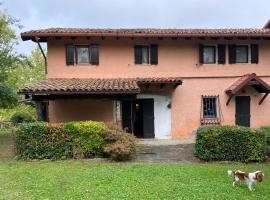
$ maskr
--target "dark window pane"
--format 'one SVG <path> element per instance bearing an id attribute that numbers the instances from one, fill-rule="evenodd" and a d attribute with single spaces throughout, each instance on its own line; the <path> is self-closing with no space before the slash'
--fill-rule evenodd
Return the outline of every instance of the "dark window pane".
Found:
<path id="1" fill-rule="evenodd" d="M 77 47 L 77 63 L 80 64 L 89 64 L 89 48 L 87 47 Z"/>
<path id="2" fill-rule="evenodd" d="M 204 46 L 203 49 L 203 63 L 215 63 L 215 47 L 213 46 Z"/>
<path id="3" fill-rule="evenodd" d="M 246 46 L 236 46 L 236 62 L 239 63 L 247 63 L 248 61 L 248 47 Z"/>

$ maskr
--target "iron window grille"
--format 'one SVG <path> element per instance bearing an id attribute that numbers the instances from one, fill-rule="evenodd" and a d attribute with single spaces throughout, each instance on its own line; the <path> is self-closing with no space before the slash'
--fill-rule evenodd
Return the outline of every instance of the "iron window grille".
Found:
<path id="1" fill-rule="evenodd" d="M 208 125 L 220 124 L 221 118 L 220 109 L 220 105 L 219 96 L 217 95 L 202 95 L 201 112 L 201 124 L 206 125 L 210 124 Z"/>

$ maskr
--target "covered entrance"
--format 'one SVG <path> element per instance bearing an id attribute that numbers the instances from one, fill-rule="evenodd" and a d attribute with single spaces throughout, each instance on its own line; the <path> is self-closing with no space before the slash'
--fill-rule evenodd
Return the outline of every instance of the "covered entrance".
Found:
<path id="1" fill-rule="evenodd" d="M 261 105 L 269 94 L 270 92 L 270 86 L 254 73 L 250 74 L 246 74 L 240 78 L 235 82 L 225 91 L 228 96 L 229 96 L 226 105 L 228 106 L 231 100 L 235 97 L 235 125 L 250 127 L 251 123 L 251 100 L 252 102 L 251 96 L 238 96 L 241 91 L 246 87 L 251 87 L 259 93 L 263 93 L 263 94 L 258 102 L 258 105 Z"/>
<path id="2" fill-rule="evenodd" d="M 181 78 L 138 78 L 116 79 L 92 79 L 48 79 L 40 82 L 32 86 L 21 90 L 19 92 L 35 102 L 37 110 L 37 116 L 38 120 L 44 120 L 55 123 L 59 122 L 92 120 L 103 121 L 109 124 L 115 124 L 124 128 L 127 132 L 131 133 L 140 138 L 171 138 L 171 94 L 176 87 L 182 84 Z"/>

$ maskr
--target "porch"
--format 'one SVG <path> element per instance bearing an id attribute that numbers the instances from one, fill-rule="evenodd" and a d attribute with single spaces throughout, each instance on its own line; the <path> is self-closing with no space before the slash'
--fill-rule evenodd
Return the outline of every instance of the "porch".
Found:
<path id="1" fill-rule="evenodd" d="M 148 78 L 140 79 L 136 79 L 49 79 L 41 82 L 31 87 L 25 88 L 20 92 L 30 99 L 35 102 L 38 120 L 42 120 L 54 123 L 72 121 L 83 121 L 88 120 L 103 121 L 108 124 L 113 124 L 121 127 L 130 133 L 140 138 L 171 138 L 171 96 L 174 89 L 183 82 L 178 78 Z"/>

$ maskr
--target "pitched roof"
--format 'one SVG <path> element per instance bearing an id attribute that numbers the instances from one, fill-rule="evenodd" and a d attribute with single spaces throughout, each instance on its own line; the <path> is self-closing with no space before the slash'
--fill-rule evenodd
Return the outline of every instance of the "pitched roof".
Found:
<path id="1" fill-rule="evenodd" d="M 149 83 L 170 83 L 181 84 L 182 82 L 180 78 L 131 78 L 119 79 L 121 78 L 115 79 L 93 79 L 95 78 L 87 79 L 78 79 L 72 78 L 74 79 L 48 79 L 40 82 L 32 86 L 26 87 L 20 90 L 19 93 L 26 94 L 136 94 L 140 92 L 140 88 L 139 88 L 138 84 Z"/>
<path id="2" fill-rule="evenodd" d="M 80 36 L 89 36 L 89 37 L 93 36 L 124 37 L 219 37 L 217 36 L 231 37 L 235 36 L 242 37 L 257 37 L 259 36 L 270 37 L 270 30 L 265 28 L 259 29 L 250 28 L 250 29 L 216 29 L 147 29 L 149 28 L 141 29 L 104 29 L 82 28 L 49 28 L 47 29 L 33 30 L 21 33 L 22 40 L 26 40 L 35 39 L 35 37 L 44 38 L 48 37 L 75 36 L 73 37 Z"/>
<path id="3" fill-rule="evenodd" d="M 230 86 L 225 90 L 226 93 L 232 95 L 236 94 L 238 92 L 244 87 L 248 85 L 251 86 L 260 93 L 269 93 L 270 91 L 270 86 L 266 83 L 254 73 L 250 74 L 246 74 L 244 75 L 236 81 Z"/>
<path id="4" fill-rule="evenodd" d="M 25 89 L 20 90 L 20 93 L 27 94 L 32 94 L 30 93 L 39 94 L 92 94 L 90 93 L 97 94 L 103 94 L 126 93 L 133 93 L 135 94 L 141 92 L 135 80 L 121 79 L 47 79 L 36 84 L 32 86 L 24 88 Z"/>

